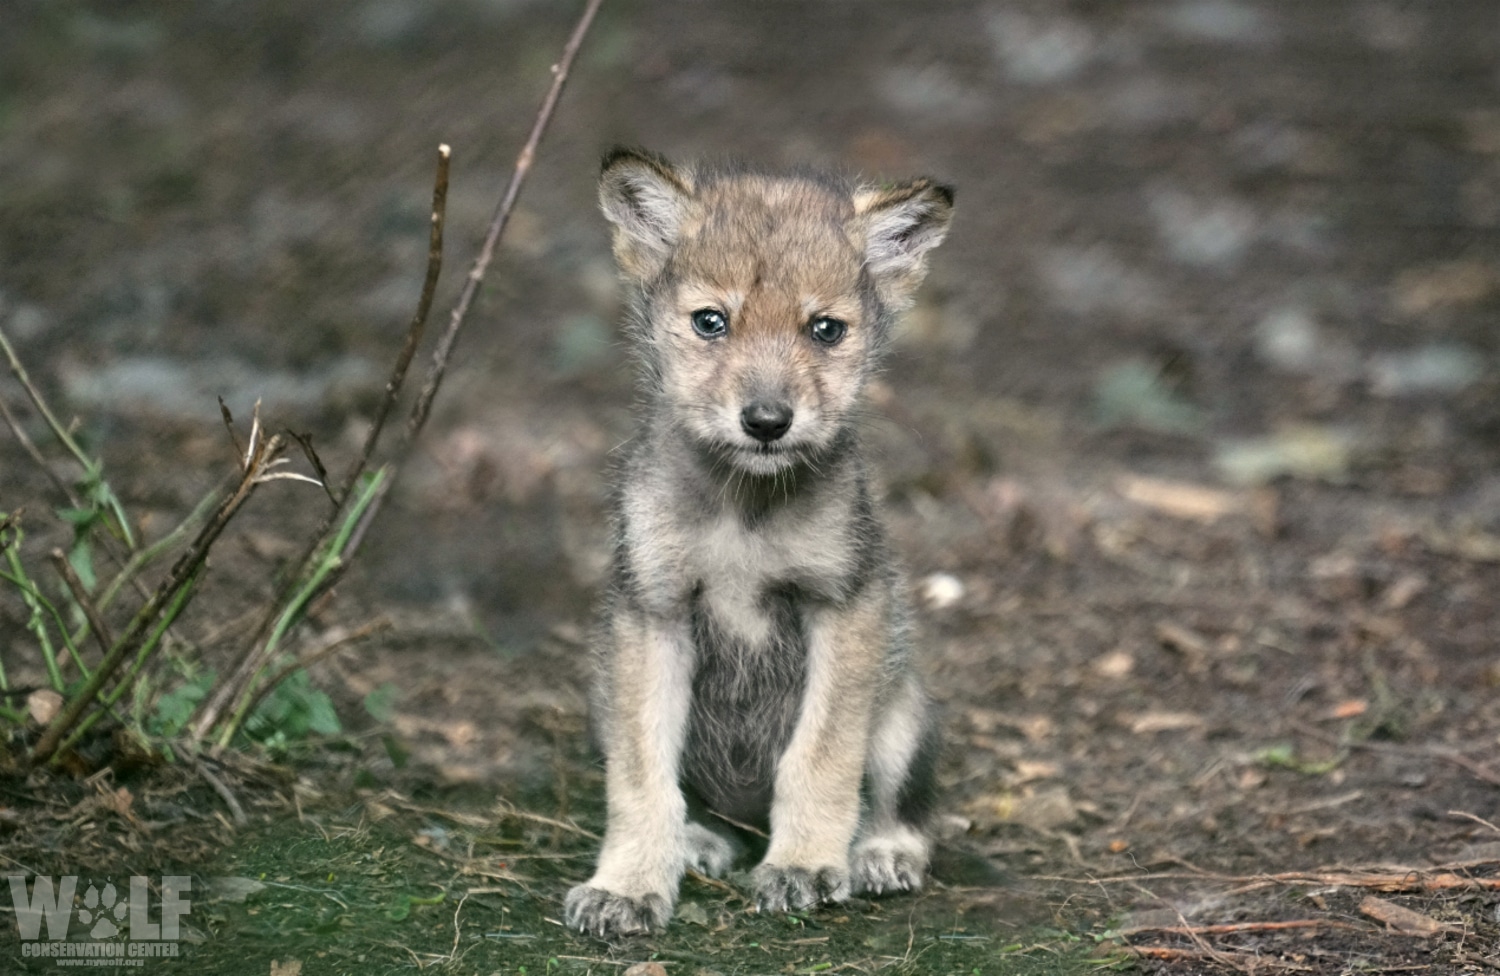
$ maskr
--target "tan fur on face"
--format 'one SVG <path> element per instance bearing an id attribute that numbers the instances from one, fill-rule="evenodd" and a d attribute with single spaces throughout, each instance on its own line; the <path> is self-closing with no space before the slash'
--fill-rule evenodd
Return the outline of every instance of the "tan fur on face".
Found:
<path id="1" fill-rule="evenodd" d="M 772 474 L 827 448 L 845 431 L 858 411 L 861 392 L 889 330 L 889 317 L 906 304 L 925 271 L 925 254 L 944 238 L 951 213 L 952 193 L 926 179 L 879 187 L 857 186 L 826 177 L 680 168 L 654 155 L 622 150 L 608 158 L 601 182 L 601 203 L 614 228 L 615 251 L 623 271 L 642 287 L 638 332 L 650 376 L 683 427 L 710 449 L 722 451 L 732 464 L 758 474 Z M 741 410 L 755 402 L 774 402 L 792 408 L 792 427 L 773 445 L 760 444 L 740 427 Z M 707 341 L 692 330 L 692 315 L 700 309 L 714 309 L 728 316 L 728 335 Z M 832 346 L 813 339 L 812 323 L 825 315 L 846 323 L 846 335 Z"/>

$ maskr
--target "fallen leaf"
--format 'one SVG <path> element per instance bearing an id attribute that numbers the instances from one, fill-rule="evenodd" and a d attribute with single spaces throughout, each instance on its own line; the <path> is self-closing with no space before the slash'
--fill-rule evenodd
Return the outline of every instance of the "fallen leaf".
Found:
<path id="1" fill-rule="evenodd" d="M 124 818 L 133 818 L 133 795 L 127 787 L 121 787 L 108 794 L 104 804 Z"/>
<path id="2" fill-rule="evenodd" d="M 56 691 L 49 689 L 38 689 L 27 696 L 26 705 L 30 717 L 38 726 L 46 726 L 50 724 L 60 709 L 63 701 L 62 696 Z"/>
<path id="3" fill-rule="evenodd" d="M 1144 734 L 1187 729 L 1201 727 L 1205 720 L 1200 716 L 1190 713 L 1153 711 L 1140 714 L 1130 719 L 1129 726 L 1133 733 Z"/>
<path id="4" fill-rule="evenodd" d="M 258 893 L 267 887 L 263 882 L 248 877 L 227 876 L 211 878 L 209 882 L 209 891 L 214 898 L 220 901 L 232 903 L 242 903 L 250 896 Z"/>
<path id="5" fill-rule="evenodd" d="M 1428 267 L 1408 269 L 1399 276 L 1395 284 L 1395 302 L 1399 311 L 1407 316 L 1420 316 L 1441 308 L 1473 304 L 1484 300 L 1496 289 L 1497 277 L 1495 270 L 1482 261 L 1457 261 Z"/>
<path id="6" fill-rule="evenodd" d="M 1402 934 L 1425 938 L 1455 930 L 1455 927 L 1440 922 L 1422 913 L 1374 896 L 1368 896 L 1360 903 L 1359 908 L 1362 913 L 1386 924 L 1390 930 Z"/>
<path id="7" fill-rule="evenodd" d="M 270 972 L 269 976 L 300 976 L 303 963 L 299 960 L 290 960 L 285 963 L 281 963 L 276 960 L 272 960 L 270 966 Z"/>
<path id="8" fill-rule="evenodd" d="M 1241 511 L 1244 506 L 1239 496 L 1233 493 L 1191 483 L 1128 475 L 1118 479 L 1117 487 L 1121 495 L 1128 500 L 1173 517 L 1204 523 L 1212 523 L 1226 515 Z"/>
<path id="9" fill-rule="evenodd" d="M 1052 787 L 1046 789 L 1002 794 L 979 798 L 966 805 L 971 812 L 988 815 L 1003 822 L 1015 823 L 1044 831 L 1056 829 L 1077 819 L 1077 809 L 1064 787 Z"/>
<path id="10" fill-rule="evenodd" d="M 1163 646 L 1183 654 L 1192 666 L 1201 666 L 1210 653 L 1210 648 L 1206 639 L 1187 627 L 1170 621 L 1160 621 L 1154 628 L 1155 635 Z"/>
<path id="11" fill-rule="evenodd" d="M 1016 775 L 1016 782 L 1023 783 L 1038 779 L 1054 778 L 1060 774 L 1060 767 L 1054 763 L 1042 761 L 1019 760 L 1015 763 Z"/>
<path id="12" fill-rule="evenodd" d="M 1135 659 L 1130 653 L 1122 650 L 1117 650 L 1105 654 L 1096 659 L 1092 665 L 1093 670 L 1102 677 L 1113 679 L 1122 678 L 1131 672 L 1135 665 Z"/>
<path id="13" fill-rule="evenodd" d="M 1342 702 L 1336 705 L 1331 712 L 1331 717 L 1338 719 L 1350 718 L 1362 715 L 1368 710 L 1368 701 L 1356 699 Z"/>
<path id="14" fill-rule="evenodd" d="M 685 901 L 680 904 L 675 914 L 677 919 L 686 923 L 706 927 L 710 925 L 710 920 L 707 910 L 701 902 L 693 901 Z"/>
<path id="15" fill-rule="evenodd" d="M 634 964 L 624 971 L 623 976 L 667 976 L 667 971 L 660 963 L 653 961 L 648 961 Z"/>
<path id="16" fill-rule="evenodd" d="M 1270 436 L 1226 442 L 1217 451 L 1215 465 L 1226 480 L 1240 485 L 1263 485 L 1284 476 L 1338 482 L 1346 476 L 1355 447 L 1354 439 L 1347 433 L 1317 426 L 1293 426 Z"/>

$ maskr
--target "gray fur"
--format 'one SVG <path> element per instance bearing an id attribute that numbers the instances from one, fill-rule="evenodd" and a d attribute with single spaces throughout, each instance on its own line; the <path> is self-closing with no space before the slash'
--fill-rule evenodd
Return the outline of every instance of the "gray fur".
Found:
<path id="1" fill-rule="evenodd" d="M 663 926 L 683 869 L 723 872 L 737 849 L 721 833 L 687 819 L 699 807 L 771 832 L 770 850 L 751 878 L 761 910 L 800 910 L 859 891 L 874 893 L 919 888 L 927 860 L 925 822 L 933 786 L 934 727 L 914 663 L 906 588 L 874 511 L 858 437 L 863 385 L 879 358 L 892 317 L 921 278 L 926 254 L 946 230 L 952 194 L 923 180 L 877 191 L 828 178 L 678 169 L 660 158 L 626 151 L 609 157 L 600 192 L 622 268 L 635 284 L 631 335 L 643 367 L 640 427 L 616 472 L 615 555 L 594 644 L 599 664 L 591 723 L 607 765 L 610 818 L 596 876 L 567 895 L 566 922 L 575 929 L 608 938 Z M 784 439 L 760 443 L 740 433 L 732 419 L 745 401 L 779 396 L 798 417 Z M 725 339 L 694 337 L 686 327 L 687 311 L 707 303 L 735 323 Z M 849 324 L 848 339 L 831 349 L 808 338 L 807 320 L 835 313 Z"/>

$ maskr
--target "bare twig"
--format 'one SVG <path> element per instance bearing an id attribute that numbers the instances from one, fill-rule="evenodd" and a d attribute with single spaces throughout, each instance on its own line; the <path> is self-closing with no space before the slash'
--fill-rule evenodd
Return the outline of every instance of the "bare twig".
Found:
<path id="1" fill-rule="evenodd" d="M 1214 935 L 1270 932 L 1322 928 L 1329 928 L 1368 931 L 1369 927 L 1331 919 L 1304 919 L 1298 920 L 1177 926 L 1145 925 L 1118 930 L 1117 934 L 1123 936 L 1145 933 Z"/>
<path id="2" fill-rule="evenodd" d="M 71 699 L 48 727 L 33 750 L 33 761 L 40 763 L 53 759 L 63 738 L 95 700 L 103 686 L 128 656 L 138 650 L 149 636 L 153 624 L 204 563 L 213 544 L 253 491 L 263 467 L 281 451 L 284 445 L 279 437 L 272 437 L 263 444 L 236 489 L 223 503 L 135 616 L 88 681 Z"/>
<path id="3" fill-rule="evenodd" d="M 1130 946 L 1125 949 L 1131 954 L 1147 958 L 1171 961 L 1194 961 L 1212 960 L 1240 972 L 1252 972 L 1265 969 L 1289 972 L 1310 972 L 1311 967 L 1244 953 L 1227 953 L 1217 950 L 1207 950 L 1160 946 Z"/>
<path id="4" fill-rule="evenodd" d="M 1457 869 L 1475 866 L 1474 865 L 1440 865 L 1429 868 L 1387 868 L 1366 870 L 1333 867 L 1320 870 L 1251 875 L 1233 875 L 1187 872 L 1159 872 L 1105 877 L 1075 878 L 1060 876 L 1033 876 L 1031 880 L 1044 880 L 1082 884 L 1135 883 L 1148 880 L 1190 880 L 1241 885 L 1304 884 L 1359 888 L 1388 892 L 1425 892 L 1468 889 L 1500 891 L 1500 877 L 1473 877 L 1457 873 Z"/>
<path id="5" fill-rule="evenodd" d="M 222 780 L 210 770 L 202 759 L 189 753 L 188 758 L 198 775 L 205 780 L 221 798 L 229 809 L 235 826 L 243 827 L 248 823 L 248 819 L 234 794 Z"/>
<path id="6" fill-rule="evenodd" d="M 569 821 L 564 821 L 518 809 L 508 802 L 503 801 L 499 804 L 497 812 L 503 818 L 512 818 L 539 824 L 594 840 L 600 839 L 597 835 Z"/>
<path id="7" fill-rule="evenodd" d="M 22 447 L 35 464 L 40 468 L 72 508 L 82 508 L 82 503 L 68 482 L 50 465 L 37 446 L 26 433 L 19 421 L 12 413 L 4 401 L 0 398 L 0 414 Z"/>
<path id="8" fill-rule="evenodd" d="M 439 151 L 427 277 L 407 339 L 393 372 L 380 411 L 359 457 L 350 468 L 334 497 L 339 505 L 315 535 L 279 598 L 264 618 L 230 676 L 205 701 L 191 724 L 194 736 L 207 736 L 231 702 L 240 699 L 263 667 L 271 633 L 284 603 L 312 572 L 337 517 L 374 450 L 380 432 L 395 401 L 427 318 L 441 265 L 441 248 L 450 151 L 444 145 Z M 418 395 L 397 454 L 406 455 L 425 424 L 455 344 L 535 158 L 536 150 L 553 114 L 573 62 L 602 0 L 589 0 L 553 70 L 553 82 L 545 96 L 503 196 L 494 213 L 485 238 L 437 346 L 424 386 Z M 341 556 L 345 566 L 359 549 L 401 467 L 395 461 L 350 536 Z M 339 577 L 337 570 L 325 579 L 324 589 Z"/>
<path id="9" fill-rule="evenodd" d="M 420 434 L 429 416 L 431 405 L 442 383 L 450 356 L 532 166 L 541 140 L 551 120 L 575 58 L 602 0 L 589 0 L 568 41 L 559 60 L 553 67 L 553 82 L 544 98 L 527 139 L 516 161 L 510 181 L 492 217 L 484 241 L 467 277 L 459 298 L 451 312 L 449 322 L 435 349 L 427 377 L 410 414 L 402 445 L 403 454 Z M 351 539 L 350 553 L 357 551 L 370 525 L 378 515 L 400 468 L 393 468 L 391 477 L 370 506 Z"/>
<path id="10" fill-rule="evenodd" d="M 317 479 L 315 483 L 320 484 L 337 510 L 339 502 L 328 482 L 327 471 L 312 444 L 312 435 L 308 433 L 303 433 L 287 430 L 286 434 L 292 438 L 299 446 L 317 474 Z"/>
<path id="11" fill-rule="evenodd" d="M 406 340 L 387 382 L 384 399 L 373 420 L 359 456 L 350 466 L 336 493 L 335 503 L 342 507 L 359 475 L 368 465 L 389 416 L 396 404 L 409 367 L 423 336 L 441 271 L 447 196 L 452 149 L 443 143 L 438 149 L 437 169 L 434 181 L 427 267 L 419 302 L 408 329 Z"/>
<path id="12" fill-rule="evenodd" d="M 20 383 L 35 408 L 46 422 L 56 438 L 86 470 L 96 469 L 96 463 L 82 450 L 69 429 L 60 423 L 39 391 L 32 383 L 28 374 L 3 331 L 0 331 L 0 351 L 4 352 L 12 373 Z M 135 549 L 135 539 L 125 515 L 111 495 L 110 505 L 127 548 Z"/>
<path id="13" fill-rule="evenodd" d="M 82 610 L 91 630 L 105 655 L 109 653 L 113 640 L 104 621 L 82 581 L 62 550 L 54 548 L 50 554 L 57 571 L 66 584 L 74 599 Z"/>
<path id="14" fill-rule="evenodd" d="M 325 471 L 308 444 L 303 444 L 319 473 L 334 505 L 311 537 L 295 563 L 297 571 L 289 576 L 277 599 L 269 606 L 230 675 L 203 703 L 192 723 L 194 736 L 205 737 L 232 701 L 241 696 L 263 664 L 267 642 L 282 607 L 310 573 L 361 473 L 366 469 L 390 413 L 398 399 L 408 368 L 425 330 L 441 269 L 451 151 L 445 143 L 439 147 L 433 195 L 427 271 L 418 305 L 408 329 L 406 340 L 388 379 L 385 394 L 359 455 L 351 464 L 338 488 L 329 490 Z"/>
<path id="15" fill-rule="evenodd" d="M 1500 773 L 1446 746 L 1416 744 L 1412 745 L 1349 739 L 1329 733 L 1301 722 L 1292 722 L 1298 730 L 1310 736 L 1345 748 L 1358 749 L 1392 755 L 1427 757 L 1438 759 L 1460 767 L 1478 779 L 1493 786 L 1500 786 Z"/>
<path id="16" fill-rule="evenodd" d="M 1450 810 L 1447 815 L 1460 818 L 1468 819 L 1484 826 L 1500 835 L 1500 827 L 1490 821 L 1469 812 L 1456 810 Z"/>
<path id="17" fill-rule="evenodd" d="M 245 456 L 245 447 L 235 429 L 233 415 L 221 395 L 218 402 L 225 427 L 235 451 L 236 458 Z"/>

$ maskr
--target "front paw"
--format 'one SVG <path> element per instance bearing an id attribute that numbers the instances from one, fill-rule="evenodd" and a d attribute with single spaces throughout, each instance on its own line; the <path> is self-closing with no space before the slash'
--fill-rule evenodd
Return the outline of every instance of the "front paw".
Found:
<path id="1" fill-rule="evenodd" d="M 852 888 L 856 893 L 876 895 L 899 891 L 915 891 L 921 888 L 929 857 L 927 840 L 913 830 L 900 830 L 888 834 L 872 836 L 857 843 L 851 855 Z"/>
<path id="2" fill-rule="evenodd" d="M 849 896 L 849 878 L 846 870 L 841 867 L 802 868 L 767 864 L 762 864 L 754 870 L 751 878 L 758 910 L 780 912 L 808 909 L 822 903 L 841 902 Z"/>
<path id="3" fill-rule="evenodd" d="M 647 894 L 638 898 L 622 895 L 587 885 L 578 885 L 571 889 L 566 896 L 564 917 L 567 925 L 576 931 L 603 939 L 644 934 L 664 929 L 672 911 L 670 900 L 658 894 Z"/>

